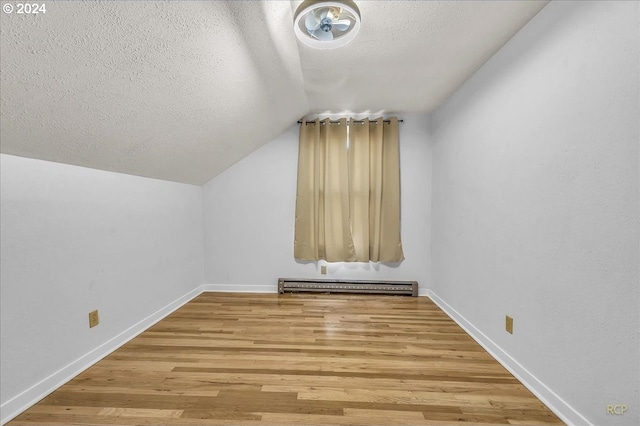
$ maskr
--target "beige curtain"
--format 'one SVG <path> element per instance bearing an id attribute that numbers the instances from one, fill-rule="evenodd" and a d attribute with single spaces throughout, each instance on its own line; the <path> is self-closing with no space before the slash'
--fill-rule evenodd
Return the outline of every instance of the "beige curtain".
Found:
<path id="1" fill-rule="evenodd" d="M 349 213 L 347 138 L 347 127 L 346 118 L 334 123 L 327 119 L 322 121 L 317 120 L 309 122 L 305 121 L 300 125 L 300 135 L 298 169 L 298 184 L 296 206 L 294 249 L 294 258 L 301 260 L 355 261 L 355 253 L 351 237 Z"/>
<path id="2" fill-rule="evenodd" d="M 385 122 L 380 118 L 374 121 L 365 120 L 359 121 L 351 120 L 349 141 L 350 189 L 351 228 L 356 254 L 357 261 L 398 262 L 404 259 L 400 235 L 400 180 L 398 124 L 396 117 Z"/>
<path id="3" fill-rule="evenodd" d="M 300 135 L 294 252 L 295 259 L 304 260 L 398 262 L 404 259 L 400 235 L 400 188 L 398 122 L 395 117 L 385 124 L 381 118 L 375 121 L 350 121 L 348 138 L 345 118 L 334 124 L 328 120 L 301 123 Z"/>

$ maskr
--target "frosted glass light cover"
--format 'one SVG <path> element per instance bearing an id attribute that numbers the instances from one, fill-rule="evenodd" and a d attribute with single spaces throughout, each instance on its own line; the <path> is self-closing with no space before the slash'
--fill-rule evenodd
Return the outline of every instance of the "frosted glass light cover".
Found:
<path id="1" fill-rule="evenodd" d="M 350 42 L 358 33 L 361 23 L 359 9 L 353 1 L 313 1 L 307 0 L 298 7 L 294 19 L 294 31 L 299 40 L 304 44 L 310 47 L 323 49 L 341 47 Z"/>

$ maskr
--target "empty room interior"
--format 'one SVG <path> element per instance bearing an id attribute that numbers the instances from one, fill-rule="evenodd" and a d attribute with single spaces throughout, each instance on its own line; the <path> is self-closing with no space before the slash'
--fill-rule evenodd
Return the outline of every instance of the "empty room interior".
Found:
<path id="1" fill-rule="evenodd" d="M 3 0 L 1 19 L 0 290 L 1 424 L 47 424 L 286 425 L 515 424 L 640 425 L 640 175 L 640 1 L 115 1 L 43 1 L 28 4 Z"/>

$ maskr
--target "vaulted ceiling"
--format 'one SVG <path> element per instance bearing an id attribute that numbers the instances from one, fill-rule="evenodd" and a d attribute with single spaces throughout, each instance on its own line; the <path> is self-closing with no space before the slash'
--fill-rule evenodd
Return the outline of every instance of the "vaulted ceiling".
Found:
<path id="1" fill-rule="evenodd" d="M 290 127 L 297 119 L 312 113 L 396 114 L 433 111 L 548 2 L 536 1 L 357 1 L 362 17 L 361 31 L 349 45 L 338 49 L 312 49 L 298 42 L 292 29 L 293 15 L 300 1 L 180 1 L 164 2 L 120 1 L 114 2 L 46 1 L 46 13 L 37 15 L 1 14 L 0 81 L 1 112 L 0 145 L 4 153 L 186 183 L 203 184 Z"/>

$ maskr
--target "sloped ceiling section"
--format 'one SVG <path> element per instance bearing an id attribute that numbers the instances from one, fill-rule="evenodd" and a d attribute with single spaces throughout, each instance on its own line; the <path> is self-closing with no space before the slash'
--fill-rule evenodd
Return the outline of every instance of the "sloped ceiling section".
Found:
<path id="1" fill-rule="evenodd" d="M 293 14 L 300 1 L 186 1 L 160 2 L 120 1 L 114 2 L 46 1 L 46 14 L 31 15 L 1 14 L 1 100 L 0 147 L 4 153 L 193 184 L 203 184 L 292 125 L 298 118 L 311 113 L 392 113 L 432 111 L 545 5 L 547 1 L 377 1 L 358 1 L 362 17 L 362 30 L 350 45 L 336 50 L 315 50 L 298 43 L 292 31 Z"/>
<path id="2" fill-rule="evenodd" d="M 289 2 L 146 2 L 134 1 L 96 2 L 47 2 L 46 14 L 35 16 L 2 15 L 2 126 L 1 130 L 2 152 L 12 154 L 200 185 L 279 134 L 308 110 L 295 39 L 290 34 L 291 11 Z"/>

